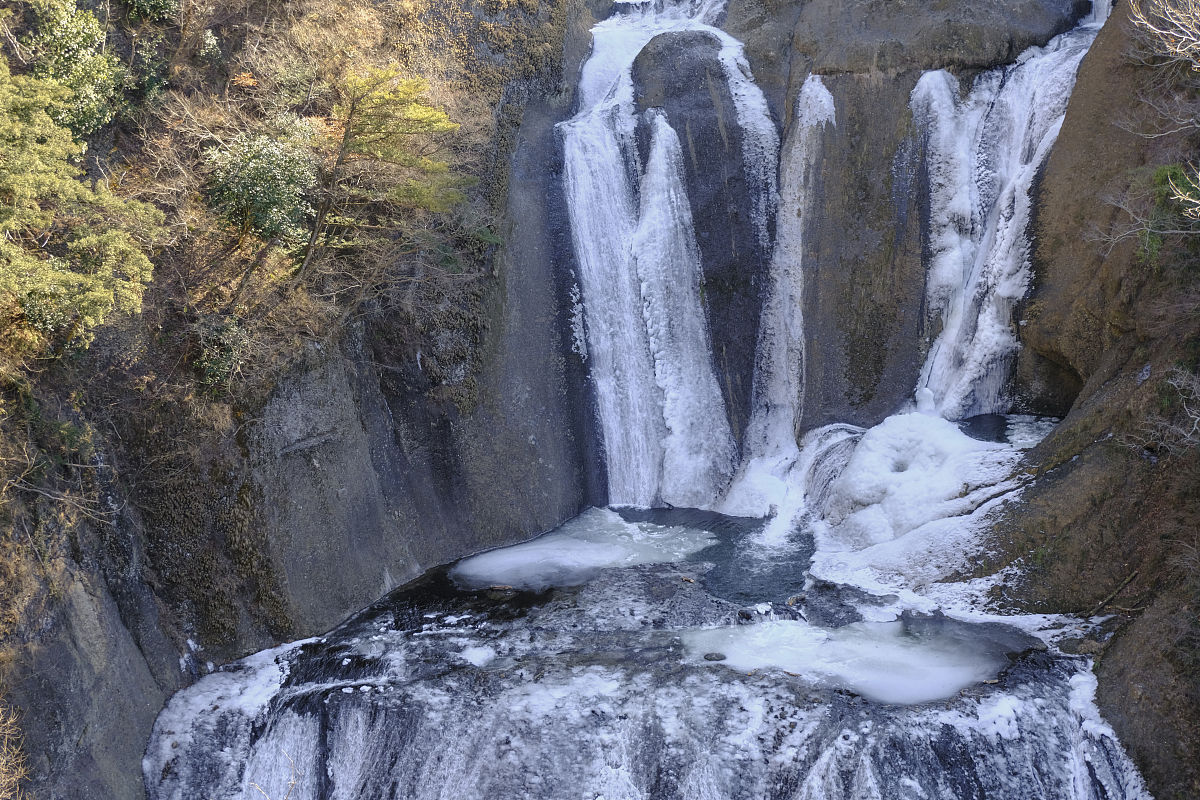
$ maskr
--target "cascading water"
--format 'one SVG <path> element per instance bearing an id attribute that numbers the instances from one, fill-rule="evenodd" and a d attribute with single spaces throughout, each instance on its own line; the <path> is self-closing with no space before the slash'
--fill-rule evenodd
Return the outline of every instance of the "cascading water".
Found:
<path id="1" fill-rule="evenodd" d="M 811 212 L 807 190 L 819 153 L 819 138 L 824 127 L 837 124 L 833 99 L 818 75 L 807 78 L 796 100 L 794 127 L 782 150 L 779 210 L 770 273 L 770 282 L 763 309 L 754 382 L 754 406 L 743 447 L 743 465 L 720 506 L 725 513 L 745 515 L 773 514 L 773 522 L 763 539 L 777 542 L 785 539 L 807 507 L 806 467 L 830 444 L 853 434 L 847 426 L 829 426 L 828 430 L 810 435 L 803 448 L 797 447 L 797 428 L 802 410 L 805 350 L 803 323 L 803 257 L 804 229 Z"/>
<path id="2" fill-rule="evenodd" d="M 926 73 L 913 91 L 911 102 L 914 118 L 927 134 L 931 199 L 930 263 L 927 284 L 928 313 L 941 325 L 921 374 L 918 388 L 930 389 L 939 412 L 949 420 L 1008 410 L 1003 393 L 1011 358 L 1018 346 L 1011 322 L 1014 307 L 1029 288 L 1030 253 L 1027 232 L 1032 206 L 1030 188 L 1059 132 L 1079 65 L 1105 19 L 1101 9 L 1084 25 L 1022 55 L 1014 65 L 979 75 L 965 99 L 958 96 L 958 79 L 943 70 Z"/>
<path id="3" fill-rule="evenodd" d="M 678 137 L 660 113 L 649 113 L 652 139 L 644 171 L 637 146 L 637 116 L 632 71 L 637 56 L 654 37 L 671 32 L 703 31 L 722 44 L 719 55 L 743 134 L 744 160 L 753 192 L 753 219 L 758 236 L 765 242 L 776 196 L 775 171 L 779 143 L 762 94 L 749 78 L 741 44 L 710 24 L 723 7 L 722 2 L 621 3 L 616 15 L 593 29 L 593 51 L 582 72 L 579 114 L 561 126 L 564 145 L 566 191 L 583 304 L 588 355 L 606 461 L 610 504 L 646 507 L 659 504 L 706 508 L 714 502 L 733 473 L 736 448 L 712 363 L 710 339 L 700 297 L 700 263 L 684 180 Z"/>
<path id="4" fill-rule="evenodd" d="M 1085 28 L 1025 55 L 1015 67 L 980 77 L 968 99 L 958 102 L 944 72 L 927 74 L 913 94 L 914 110 L 929 130 L 935 217 L 931 294 L 947 319 L 922 381 L 922 412 L 895 415 L 870 430 L 833 424 L 796 438 L 804 376 L 803 238 L 822 134 L 836 124 L 834 99 L 815 75 L 800 90 L 774 190 L 775 133 L 736 42 L 712 27 L 720 2 L 620 2 L 615 16 L 594 28 L 594 50 L 582 73 L 580 114 L 562 126 L 568 195 L 592 373 L 614 509 L 590 509 L 548 535 L 431 571 L 322 637 L 257 654 L 208 676 L 173 698 L 157 721 L 143 767 L 151 800 L 447 798 L 845 800 L 920 798 L 1149 800 L 1142 781 L 1095 707 L 1090 661 L 1056 652 L 1057 639 L 1093 630 L 1090 621 L 990 613 L 985 596 L 996 577 L 962 582 L 989 512 L 1021 489 L 1020 454 L 1049 430 L 1044 420 L 1013 417 L 988 441 L 972 437 L 929 407 L 935 394 L 946 417 L 999 405 L 997 370 L 1007 346 L 995 332 L 1023 279 L 997 267 L 1021 269 L 1028 181 L 1053 137 L 1074 67 L 1094 32 Z M 683 174 L 681 139 L 661 110 L 636 110 L 630 68 L 641 49 L 659 33 L 702 29 L 717 37 L 743 135 L 746 168 L 761 197 L 753 210 L 760 237 L 779 202 L 773 253 L 759 332 L 752 414 L 733 481 L 736 448 L 714 375 L 702 295 L 702 266 Z M 1018 84 L 1031 93 L 1032 106 L 1017 114 Z M 636 509 L 665 502 L 694 508 Z"/>

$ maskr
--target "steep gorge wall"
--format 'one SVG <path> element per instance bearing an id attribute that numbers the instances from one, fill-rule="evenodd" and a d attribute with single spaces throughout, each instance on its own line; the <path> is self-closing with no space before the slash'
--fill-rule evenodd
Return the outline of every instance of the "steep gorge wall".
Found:
<path id="1" fill-rule="evenodd" d="M 552 126 L 569 113 L 574 81 L 598 9 L 573 1 L 555 5 L 559 72 L 511 80 L 501 92 L 494 157 L 499 166 L 482 190 L 498 193 L 504 210 L 496 224 L 505 241 L 473 298 L 478 317 L 467 317 L 451 298 L 419 294 L 410 313 L 428 320 L 429 335 L 415 335 L 406 320 L 377 317 L 355 327 L 341 344 L 307 346 L 296 366 L 255 409 L 199 404 L 212 419 L 192 419 L 193 409 L 153 407 L 129 397 L 130 413 L 98 448 L 107 479 L 102 495 L 119 513 L 110 521 L 87 521 L 68 532 L 70 548 L 53 554 L 16 630 L 0 647 L 0 684 L 22 713 L 33 798 L 142 798 L 141 755 L 151 724 L 167 696 L 216 664 L 287 639 L 317 634 L 428 567 L 549 529 L 601 493 L 586 433 L 587 401 L 581 364 L 570 350 L 569 302 L 560 261 L 570 256 L 561 215 L 561 152 Z M 100 372 L 125 373 L 130 345 L 120 330 L 92 348 Z M 117 456 L 131 446 L 152 460 L 129 467 Z M 494 10 L 484 2 L 476 12 L 491 20 Z"/>
<path id="2" fill-rule="evenodd" d="M 1200 456 L 1195 447 L 1172 455 L 1146 424 L 1178 410 L 1173 390 L 1163 382 L 1174 366 L 1196 370 L 1200 327 L 1193 311 L 1196 287 L 1194 255 L 1165 247 L 1158 259 L 1147 258 L 1134 235 L 1113 243 L 1112 235 L 1131 230 L 1132 219 L 1116 206 L 1146 193 L 1156 167 L 1192 159 L 1200 142 L 1186 136 L 1142 137 L 1159 124 L 1139 97 L 1152 96 L 1157 76 L 1130 61 L 1132 42 L 1126 6 L 1120 3 L 1084 62 L 1059 139 L 1043 172 L 1036 220 L 1035 287 L 1027 302 L 1016 379 L 1031 407 L 1067 411 L 1063 424 L 1030 455 L 1042 477 L 1010 511 L 1000 528 L 1008 558 L 1018 558 L 1028 578 L 1009 589 L 1012 599 L 1036 610 L 1112 614 L 1106 633 L 1079 645 L 1098 660 L 1099 703 L 1159 799 L 1170 800 L 1200 796 L 1200 669 L 1200 582 L 1193 557 L 1200 509 Z"/>

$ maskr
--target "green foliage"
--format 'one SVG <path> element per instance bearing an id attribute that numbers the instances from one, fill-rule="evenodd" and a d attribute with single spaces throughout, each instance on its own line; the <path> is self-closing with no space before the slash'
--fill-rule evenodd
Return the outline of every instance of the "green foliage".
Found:
<path id="1" fill-rule="evenodd" d="M 78 136 L 87 136 L 112 120 L 120 105 L 124 72 L 116 57 L 104 51 L 105 31 L 93 13 L 76 7 L 75 0 L 30 0 L 36 19 L 35 29 L 23 42 L 33 54 L 33 71 L 37 77 L 55 80 L 72 91 L 72 100 L 56 109 L 52 115 L 56 121 L 67 126 Z"/>
<path id="2" fill-rule="evenodd" d="M 303 277 L 318 249 L 358 251 L 377 244 L 386 246 L 398 236 L 404 236 L 413 211 L 446 212 L 466 198 L 462 190 L 469 182 L 453 173 L 448 163 L 433 157 L 435 137 L 460 129 L 444 111 L 427 102 L 428 85 L 423 80 L 405 77 L 399 67 L 393 65 L 350 74 L 340 79 L 334 87 L 336 100 L 328 123 L 321 186 L 322 199 L 300 272 Z"/>
<path id="3" fill-rule="evenodd" d="M 159 233 L 162 215 L 150 205 L 116 198 L 103 184 L 89 187 L 75 161 L 82 152 L 69 131 L 54 120 L 69 101 L 69 93 L 56 83 L 30 76 L 11 76 L 6 61 L 0 58 L 0 331 L 36 348 L 55 340 L 61 345 L 88 343 L 92 331 L 114 311 L 131 313 L 140 310 L 141 296 L 153 270 L 145 252 Z"/>
<path id="4" fill-rule="evenodd" d="M 129 15 L 133 19 L 154 22 L 160 22 L 168 20 L 176 14 L 179 8 L 178 0 L 125 0 Z"/>
<path id="5" fill-rule="evenodd" d="M 140 95 L 139 101 L 143 106 L 152 104 L 160 98 L 169 84 L 167 76 L 167 64 L 161 53 L 165 39 L 161 32 L 150 32 L 138 36 L 134 44 L 134 53 L 133 62 L 127 82 L 130 89 Z M 128 110 L 136 112 L 136 105 Z"/>
<path id="6" fill-rule="evenodd" d="M 201 37 L 201 44 L 198 54 L 200 59 L 210 64 L 218 64 L 222 61 L 223 56 L 219 40 L 211 29 L 205 29 Z"/>
<path id="7" fill-rule="evenodd" d="M 200 353 L 194 364 L 200 374 L 201 383 L 215 393 L 228 391 L 244 365 L 250 350 L 250 338 L 235 318 L 217 315 L 203 317 L 195 326 L 200 344 Z"/>
<path id="8" fill-rule="evenodd" d="M 427 142 L 431 136 L 457 131 L 460 126 L 427 100 L 428 84 L 423 80 L 403 77 L 399 67 L 389 66 L 351 75 L 339 86 L 339 102 L 335 105 L 333 117 L 342 132 L 337 158 L 343 164 L 375 167 L 384 173 L 375 186 L 357 187 L 349 194 L 372 200 L 388 199 L 404 205 L 438 211 L 446 210 L 462 201 L 461 183 L 450 173 L 449 164 L 420 152 L 418 145 Z"/>
<path id="9" fill-rule="evenodd" d="M 244 235 L 251 232 L 264 239 L 293 239 L 301 236 L 303 219 L 312 211 L 305 197 L 316 181 L 315 167 L 307 147 L 294 139 L 281 139 L 261 134 L 241 134 L 227 146 L 211 149 L 205 156 L 210 173 L 208 202 Z"/>
<path id="10" fill-rule="evenodd" d="M 1150 206 L 1148 218 L 1138 231 L 1138 262 L 1158 269 L 1167 237 L 1200 233 L 1200 178 L 1180 164 L 1169 164 L 1157 167 L 1150 178 Z"/>

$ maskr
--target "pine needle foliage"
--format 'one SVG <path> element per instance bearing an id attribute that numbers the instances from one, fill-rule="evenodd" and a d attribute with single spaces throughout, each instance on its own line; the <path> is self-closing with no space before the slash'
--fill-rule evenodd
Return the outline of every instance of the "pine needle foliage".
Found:
<path id="1" fill-rule="evenodd" d="M 115 197 L 102 182 L 89 186 L 77 162 L 83 151 L 69 130 L 54 119 L 70 102 L 70 91 L 55 82 L 31 76 L 12 76 L 6 60 L 0 58 L 0 336 L 7 345 L 36 353 L 51 344 L 57 348 L 90 342 L 92 330 L 114 312 L 139 312 L 143 292 L 153 273 L 147 251 L 158 234 L 162 216 L 152 206 Z"/>
<path id="2" fill-rule="evenodd" d="M 417 210 L 445 212 L 464 200 L 463 179 L 453 174 L 448 163 L 440 159 L 436 136 L 457 131 L 460 126 L 427 100 L 427 82 L 406 76 L 397 65 L 388 65 L 346 75 L 335 85 L 335 101 L 329 118 L 324 121 L 323 161 L 319 191 L 321 199 L 300 269 L 301 278 L 307 274 L 314 257 L 327 248 L 347 247 L 353 249 L 403 231 L 405 214 Z"/>

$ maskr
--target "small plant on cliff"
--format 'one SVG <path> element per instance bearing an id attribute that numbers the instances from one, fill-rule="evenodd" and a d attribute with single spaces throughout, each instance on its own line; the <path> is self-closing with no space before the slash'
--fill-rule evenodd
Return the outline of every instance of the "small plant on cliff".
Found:
<path id="1" fill-rule="evenodd" d="M 305 197 L 316 181 L 313 161 L 304 145 L 292 139 L 279 139 L 265 134 L 241 134 L 225 146 L 209 150 L 204 157 L 211 172 L 208 200 L 239 232 L 239 241 L 250 232 L 265 240 L 300 238 L 305 217 L 312 211 Z"/>
<path id="2" fill-rule="evenodd" d="M 1138 260 L 1145 265 L 1158 268 L 1163 247 L 1169 237 L 1180 237 L 1189 238 L 1200 232 L 1200 193 L 1194 171 L 1179 164 L 1162 165 L 1153 171 L 1148 199 L 1144 202 L 1148 209 L 1144 214 L 1135 213 L 1133 203 L 1126 209 L 1137 222 L 1136 230 L 1139 244 Z"/>
<path id="3" fill-rule="evenodd" d="M 0 800 L 18 800 L 21 796 L 21 784 L 28 775 L 22 744 L 22 739 L 15 711 L 0 703 Z"/>
<path id="4" fill-rule="evenodd" d="M 1162 388 L 1161 408 L 1150 413 L 1135 433 L 1126 437 L 1126 443 L 1137 448 L 1177 456 L 1195 452 L 1200 448 L 1200 376 L 1181 366 L 1175 366 L 1167 375 Z"/>
<path id="5" fill-rule="evenodd" d="M 422 80 L 405 77 L 397 66 L 389 66 L 346 75 L 334 86 L 335 102 L 330 115 L 324 122 L 323 160 L 318 188 L 318 207 L 298 273 L 299 281 L 307 277 L 317 256 L 328 250 L 356 249 L 375 241 L 386 241 L 401 230 L 404 211 L 418 209 L 443 212 L 462 200 L 461 182 L 437 156 L 436 136 L 459 129 L 444 111 L 430 104 L 426 96 L 428 85 Z"/>
<path id="6" fill-rule="evenodd" d="M 177 0 L 125 0 L 131 18 L 153 22 L 160 22 L 168 20 L 180 10 Z"/>
<path id="7" fill-rule="evenodd" d="M 196 361 L 202 384 L 215 393 L 227 392 L 242 371 L 250 349 L 250 339 L 236 319 L 210 314 L 195 325 L 202 351 Z"/>

